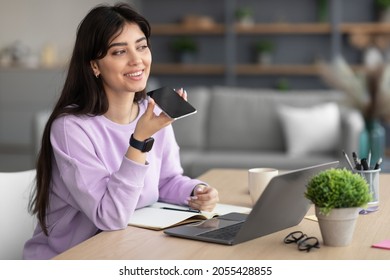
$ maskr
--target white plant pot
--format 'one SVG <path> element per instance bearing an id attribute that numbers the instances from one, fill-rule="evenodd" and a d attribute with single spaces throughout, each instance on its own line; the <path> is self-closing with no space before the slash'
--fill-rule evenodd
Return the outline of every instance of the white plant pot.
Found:
<path id="1" fill-rule="evenodd" d="M 272 64 L 273 55 L 271 53 L 265 52 L 259 52 L 257 56 L 257 62 L 262 65 L 268 65 Z"/>
<path id="2" fill-rule="evenodd" d="M 382 22 L 386 23 L 390 22 L 390 8 L 388 8 L 384 9 L 382 12 L 381 10 L 380 17 L 379 21 Z"/>
<path id="3" fill-rule="evenodd" d="M 249 17 L 244 17 L 238 20 L 238 23 L 242 25 L 243 26 L 245 26 L 250 27 L 254 25 L 254 21 L 253 17 L 251 17 L 247 16 Z"/>
<path id="4" fill-rule="evenodd" d="M 328 215 L 324 215 L 319 213 L 319 209 L 316 205 L 315 211 L 318 221 L 321 233 L 323 239 L 324 245 L 329 246 L 348 246 L 352 241 L 359 210 L 359 207 L 333 209 Z"/>

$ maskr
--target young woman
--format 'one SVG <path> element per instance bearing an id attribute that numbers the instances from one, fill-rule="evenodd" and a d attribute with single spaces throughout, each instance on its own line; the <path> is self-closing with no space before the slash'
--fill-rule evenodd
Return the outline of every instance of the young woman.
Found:
<path id="1" fill-rule="evenodd" d="M 146 19 L 124 4 L 118 4 L 113 6 L 97 6 L 88 13 L 79 26 L 66 80 L 60 97 L 47 123 L 42 140 L 42 145 L 37 164 L 37 183 L 35 191 L 30 202 L 30 209 L 37 217 L 39 223 L 32 238 L 25 243 L 24 259 L 49 259 L 62 252 L 102 231 L 117 230 L 125 228 L 129 219 L 135 209 L 149 205 L 157 201 L 188 205 L 193 208 L 203 210 L 212 210 L 219 199 L 217 190 L 200 181 L 183 176 L 179 156 L 179 148 L 176 142 L 171 124 L 172 120 L 159 110 L 152 99 L 147 99 L 144 91 L 150 71 L 152 58 L 149 46 L 150 27 Z M 186 98 L 184 90 L 179 90 L 178 94 Z"/>

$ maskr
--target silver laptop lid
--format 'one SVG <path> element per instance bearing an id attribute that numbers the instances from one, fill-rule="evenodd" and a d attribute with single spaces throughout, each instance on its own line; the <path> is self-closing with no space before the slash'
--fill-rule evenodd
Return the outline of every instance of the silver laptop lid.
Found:
<path id="1" fill-rule="evenodd" d="M 311 204 L 309 200 L 305 198 L 304 194 L 306 190 L 306 186 L 311 177 L 320 172 L 327 169 L 337 167 L 340 161 L 335 161 L 327 163 L 291 171 L 275 176 L 270 182 L 254 206 L 246 221 L 243 225 L 235 239 L 234 244 L 240 243 L 249 240 L 262 236 L 290 227 L 294 226 L 300 223 L 306 214 Z"/>

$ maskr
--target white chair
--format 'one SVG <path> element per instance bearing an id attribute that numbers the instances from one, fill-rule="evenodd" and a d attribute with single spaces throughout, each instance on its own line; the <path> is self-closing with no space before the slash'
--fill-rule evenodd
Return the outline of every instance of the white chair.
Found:
<path id="1" fill-rule="evenodd" d="M 36 219 L 28 211 L 28 202 L 31 190 L 35 182 L 36 169 L 26 171 L 1 173 L 0 174 L 0 219 L 1 223 L 0 236 L 0 259 L 21 259 L 24 243 L 32 236 L 36 223 Z"/>

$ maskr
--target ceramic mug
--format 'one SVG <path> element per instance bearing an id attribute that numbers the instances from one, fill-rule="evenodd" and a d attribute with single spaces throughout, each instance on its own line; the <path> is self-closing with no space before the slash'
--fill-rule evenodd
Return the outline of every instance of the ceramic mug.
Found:
<path id="1" fill-rule="evenodd" d="M 251 197 L 253 205 L 255 204 L 262 193 L 265 189 L 271 179 L 279 173 L 277 169 L 271 168 L 253 168 L 248 170 L 248 187 L 249 193 Z"/>

